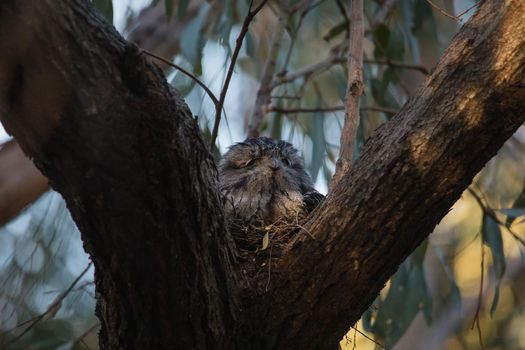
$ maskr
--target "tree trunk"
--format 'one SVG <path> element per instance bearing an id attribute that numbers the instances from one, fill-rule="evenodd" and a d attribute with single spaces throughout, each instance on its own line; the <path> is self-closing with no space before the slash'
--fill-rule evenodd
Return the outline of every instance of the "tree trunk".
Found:
<path id="1" fill-rule="evenodd" d="M 481 168 L 525 120 L 525 5 L 522 0 L 484 1 L 476 15 L 465 24 L 420 92 L 388 123 L 383 125 L 367 143 L 360 158 L 339 182 L 280 257 L 272 259 L 267 292 L 259 295 L 248 289 L 234 258 L 236 252 L 230 235 L 226 230 L 216 188 L 216 170 L 196 124 L 182 99 L 170 90 L 161 73 L 99 17 L 87 0 L 11 0 L 0 3 L 0 73 L 0 119 L 65 199 L 96 267 L 97 313 L 102 322 L 101 349 L 244 348 L 333 348 L 369 306 L 398 266 L 432 230 Z"/>

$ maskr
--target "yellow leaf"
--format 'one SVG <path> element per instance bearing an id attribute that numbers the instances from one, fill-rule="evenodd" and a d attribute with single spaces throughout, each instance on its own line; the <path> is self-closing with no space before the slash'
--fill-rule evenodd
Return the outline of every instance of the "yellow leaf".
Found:
<path id="1" fill-rule="evenodd" d="M 268 248 L 269 244 L 269 232 L 266 232 L 263 238 L 262 246 L 262 250 L 264 250 Z"/>

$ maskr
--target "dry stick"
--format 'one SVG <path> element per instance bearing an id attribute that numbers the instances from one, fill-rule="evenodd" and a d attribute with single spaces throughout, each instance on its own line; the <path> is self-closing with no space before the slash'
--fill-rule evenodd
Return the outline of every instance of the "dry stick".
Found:
<path id="1" fill-rule="evenodd" d="M 258 137 L 260 132 L 261 126 L 263 122 L 265 113 L 265 108 L 270 102 L 270 95 L 273 88 L 272 84 L 272 80 L 275 74 L 277 57 L 280 49 L 281 40 L 283 36 L 286 27 L 287 21 L 284 11 L 279 11 L 281 12 L 278 19 L 277 27 L 271 42 L 271 45 L 267 60 L 264 67 L 260 84 L 257 94 L 252 117 L 248 126 L 248 137 Z"/>
<path id="2" fill-rule="evenodd" d="M 263 0 L 256 8 L 252 10 L 253 0 L 251 0 L 249 7 L 248 12 L 244 20 L 239 34 L 236 40 L 236 45 L 233 53 L 224 84 L 223 85 L 219 99 L 219 101 L 216 107 L 216 115 L 214 124 L 211 136 L 210 148 L 212 148 L 215 143 L 217 137 L 219 125 L 220 124 L 222 107 L 223 107 L 226 95 L 236 62 L 239 53 L 242 46 L 243 41 L 249 29 L 249 25 L 254 18 L 257 14 L 264 6 L 268 0 Z"/>
<path id="3" fill-rule="evenodd" d="M 87 266 L 75 279 L 64 292 L 59 295 L 52 303 L 52 304 L 48 306 L 47 310 L 38 316 L 30 320 L 24 322 L 16 326 L 13 330 L 25 324 L 30 323 L 28 327 L 21 333 L 3 345 L 6 346 L 14 343 L 17 341 L 30 331 L 36 324 L 49 315 L 53 315 L 57 312 L 60 307 L 62 302 L 73 289 L 80 279 L 85 275 L 92 265 L 91 261 Z"/>
<path id="4" fill-rule="evenodd" d="M 510 228 L 512 227 L 507 227 L 504 222 L 501 221 L 496 215 L 492 209 L 486 206 L 481 198 L 476 192 L 469 188 L 468 191 L 475 199 L 485 214 L 489 216 L 492 219 L 499 225 L 506 228 L 506 229 L 511 235 L 514 239 L 515 239 L 525 247 L 525 240 L 518 235 L 515 231 Z"/>
<path id="5" fill-rule="evenodd" d="M 98 322 L 96 323 L 90 327 L 83 333 L 77 338 L 74 341 L 72 345 L 73 345 L 73 347 L 79 343 L 83 343 L 84 346 L 89 349 L 89 347 L 84 342 L 84 338 L 85 338 L 99 327 L 100 327 L 100 324 Z"/>
<path id="6" fill-rule="evenodd" d="M 365 59 L 364 62 L 366 64 L 373 64 L 386 65 L 390 67 L 398 68 L 415 70 L 420 72 L 425 75 L 428 75 L 429 73 L 428 69 L 421 65 L 413 64 L 409 64 L 397 61 L 392 61 L 387 59 L 383 60 Z"/>
<path id="7" fill-rule="evenodd" d="M 339 159 L 336 163 L 336 171 L 332 183 L 337 183 L 342 176 L 350 169 L 359 120 L 359 110 L 360 98 L 363 92 L 363 72 L 362 74 L 364 25 L 363 16 L 363 0 L 354 0 L 351 6 L 350 21 L 350 33 L 348 59 L 348 78 L 346 100 L 345 119 L 341 136 Z"/>
<path id="8" fill-rule="evenodd" d="M 283 84 L 292 82 L 298 79 L 309 76 L 315 73 L 318 73 L 330 68 L 335 64 L 347 62 L 345 58 L 333 54 L 318 62 L 303 67 L 285 76 L 278 77 L 272 84 L 272 89 Z M 398 61 L 386 60 L 364 59 L 364 64 L 371 64 L 386 65 L 390 67 L 397 68 L 415 70 L 420 72 L 425 75 L 429 73 L 428 69 L 421 65 L 404 63 Z"/>
<path id="9" fill-rule="evenodd" d="M 304 107 L 290 108 L 286 108 L 278 106 L 271 106 L 266 110 L 269 112 L 274 112 L 287 114 L 298 113 L 306 113 L 327 112 L 344 111 L 346 106 L 342 106 L 322 107 L 310 108 Z M 385 107 L 375 106 L 368 106 L 366 107 L 361 107 L 359 111 L 370 111 L 381 112 L 391 114 L 395 114 L 399 111 L 397 109 Z"/>
<path id="10" fill-rule="evenodd" d="M 430 0 L 427 0 L 427 2 L 439 12 L 446 17 L 453 19 L 451 20 L 459 21 L 459 18 L 450 14 L 444 10 L 440 7 L 438 6 Z"/>
<path id="11" fill-rule="evenodd" d="M 178 70 L 190 78 L 194 81 L 201 87 L 202 87 L 207 94 L 210 98 L 216 107 L 218 106 L 219 102 L 218 100 L 211 90 L 200 80 L 194 75 L 180 66 L 165 58 L 143 49 L 140 49 L 143 53 L 156 59 Z"/>
<path id="12" fill-rule="evenodd" d="M 462 21 L 464 20 L 460 17 L 462 17 L 467 13 L 469 12 L 480 4 L 482 2 L 476 3 L 475 4 L 468 8 L 467 9 L 456 16 L 460 21 Z"/>
<path id="13" fill-rule="evenodd" d="M 370 337 L 364 333 L 357 329 L 358 328 L 354 326 L 350 327 L 355 330 L 358 333 L 367 339 L 371 341 L 375 344 L 382 348 L 383 349 L 388 350 L 385 346 L 378 342 L 374 339 Z"/>

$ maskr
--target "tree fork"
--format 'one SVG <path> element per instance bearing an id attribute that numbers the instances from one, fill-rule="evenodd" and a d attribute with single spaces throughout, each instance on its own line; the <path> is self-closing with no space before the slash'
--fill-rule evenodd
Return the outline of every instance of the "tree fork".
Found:
<path id="1" fill-rule="evenodd" d="M 0 120 L 66 200 L 96 267 L 97 313 L 102 322 L 101 349 L 130 348 L 334 348 L 350 326 L 356 322 L 400 264 L 433 229 L 477 173 L 525 119 L 525 24 L 521 19 L 525 4 L 521 0 L 485 1 L 475 16 L 465 24 L 420 92 L 388 123 L 383 125 L 366 144 L 361 157 L 341 179 L 304 227 L 310 234 L 299 234 L 279 260 L 273 261 L 269 292 L 242 305 L 238 299 L 240 279 L 234 265 L 234 246 L 226 230 L 215 184 L 217 172 L 196 124 L 182 99 L 170 90 L 159 70 L 152 66 L 96 14 L 89 1 L 75 0 L 9 1 L 0 3 Z"/>

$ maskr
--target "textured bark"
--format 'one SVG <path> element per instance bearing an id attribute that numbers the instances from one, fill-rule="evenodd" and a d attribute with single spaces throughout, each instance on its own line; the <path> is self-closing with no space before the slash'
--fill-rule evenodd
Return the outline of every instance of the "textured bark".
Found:
<path id="1" fill-rule="evenodd" d="M 233 275 L 230 253 L 231 243 L 224 229 L 221 209 L 215 188 L 216 172 L 197 125 L 181 98 L 171 92 L 161 72 L 149 63 L 94 11 L 90 1 L 2 1 L 0 8 L 0 106 L 1 120 L 7 131 L 15 136 L 25 152 L 30 155 L 54 188 L 62 194 L 82 234 L 85 247 L 96 267 L 97 313 L 102 323 L 100 340 L 102 349 L 229 348 L 235 326 L 235 298 L 231 288 L 236 279 L 224 277 Z"/>
<path id="2" fill-rule="evenodd" d="M 305 228 L 310 234 L 299 234 L 280 259 L 272 261 L 268 293 L 259 296 L 242 289 L 245 284 L 234 267 L 232 239 L 224 229 L 223 218 L 215 186 L 216 172 L 196 124 L 180 97 L 171 92 L 159 70 L 150 64 L 95 14 L 88 0 L 13 0 L 0 3 L 0 119 L 66 200 L 96 267 L 97 313 L 102 323 L 100 339 L 102 349 L 245 348 L 333 348 L 352 324 L 356 322 L 400 264 L 432 230 L 476 174 L 525 119 L 525 3 L 521 0 L 487 1 L 459 33 L 416 98 L 410 101 L 392 121 L 382 126 L 366 144 L 361 157 L 330 192 L 324 204 L 314 212 Z"/>
<path id="3" fill-rule="evenodd" d="M 262 314 L 266 325 L 269 334 L 279 334 L 274 346 L 278 348 L 334 348 L 341 337 L 369 306 L 399 265 L 433 229 L 471 182 L 474 176 L 523 122 L 525 117 L 525 2 L 518 0 L 485 1 L 470 21 L 463 26 L 422 88 L 391 121 L 381 126 L 365 145 L 361 156 L 339 183 L 331 190 L 325 202 L 313 214 L 305 228 L 313 237 L 307 234 L 300 235 L 290 246 L 284 258 L 273 266 L 271 289 L 260 305 L 267 310 L 258 309 L 253 313 Z"/>

